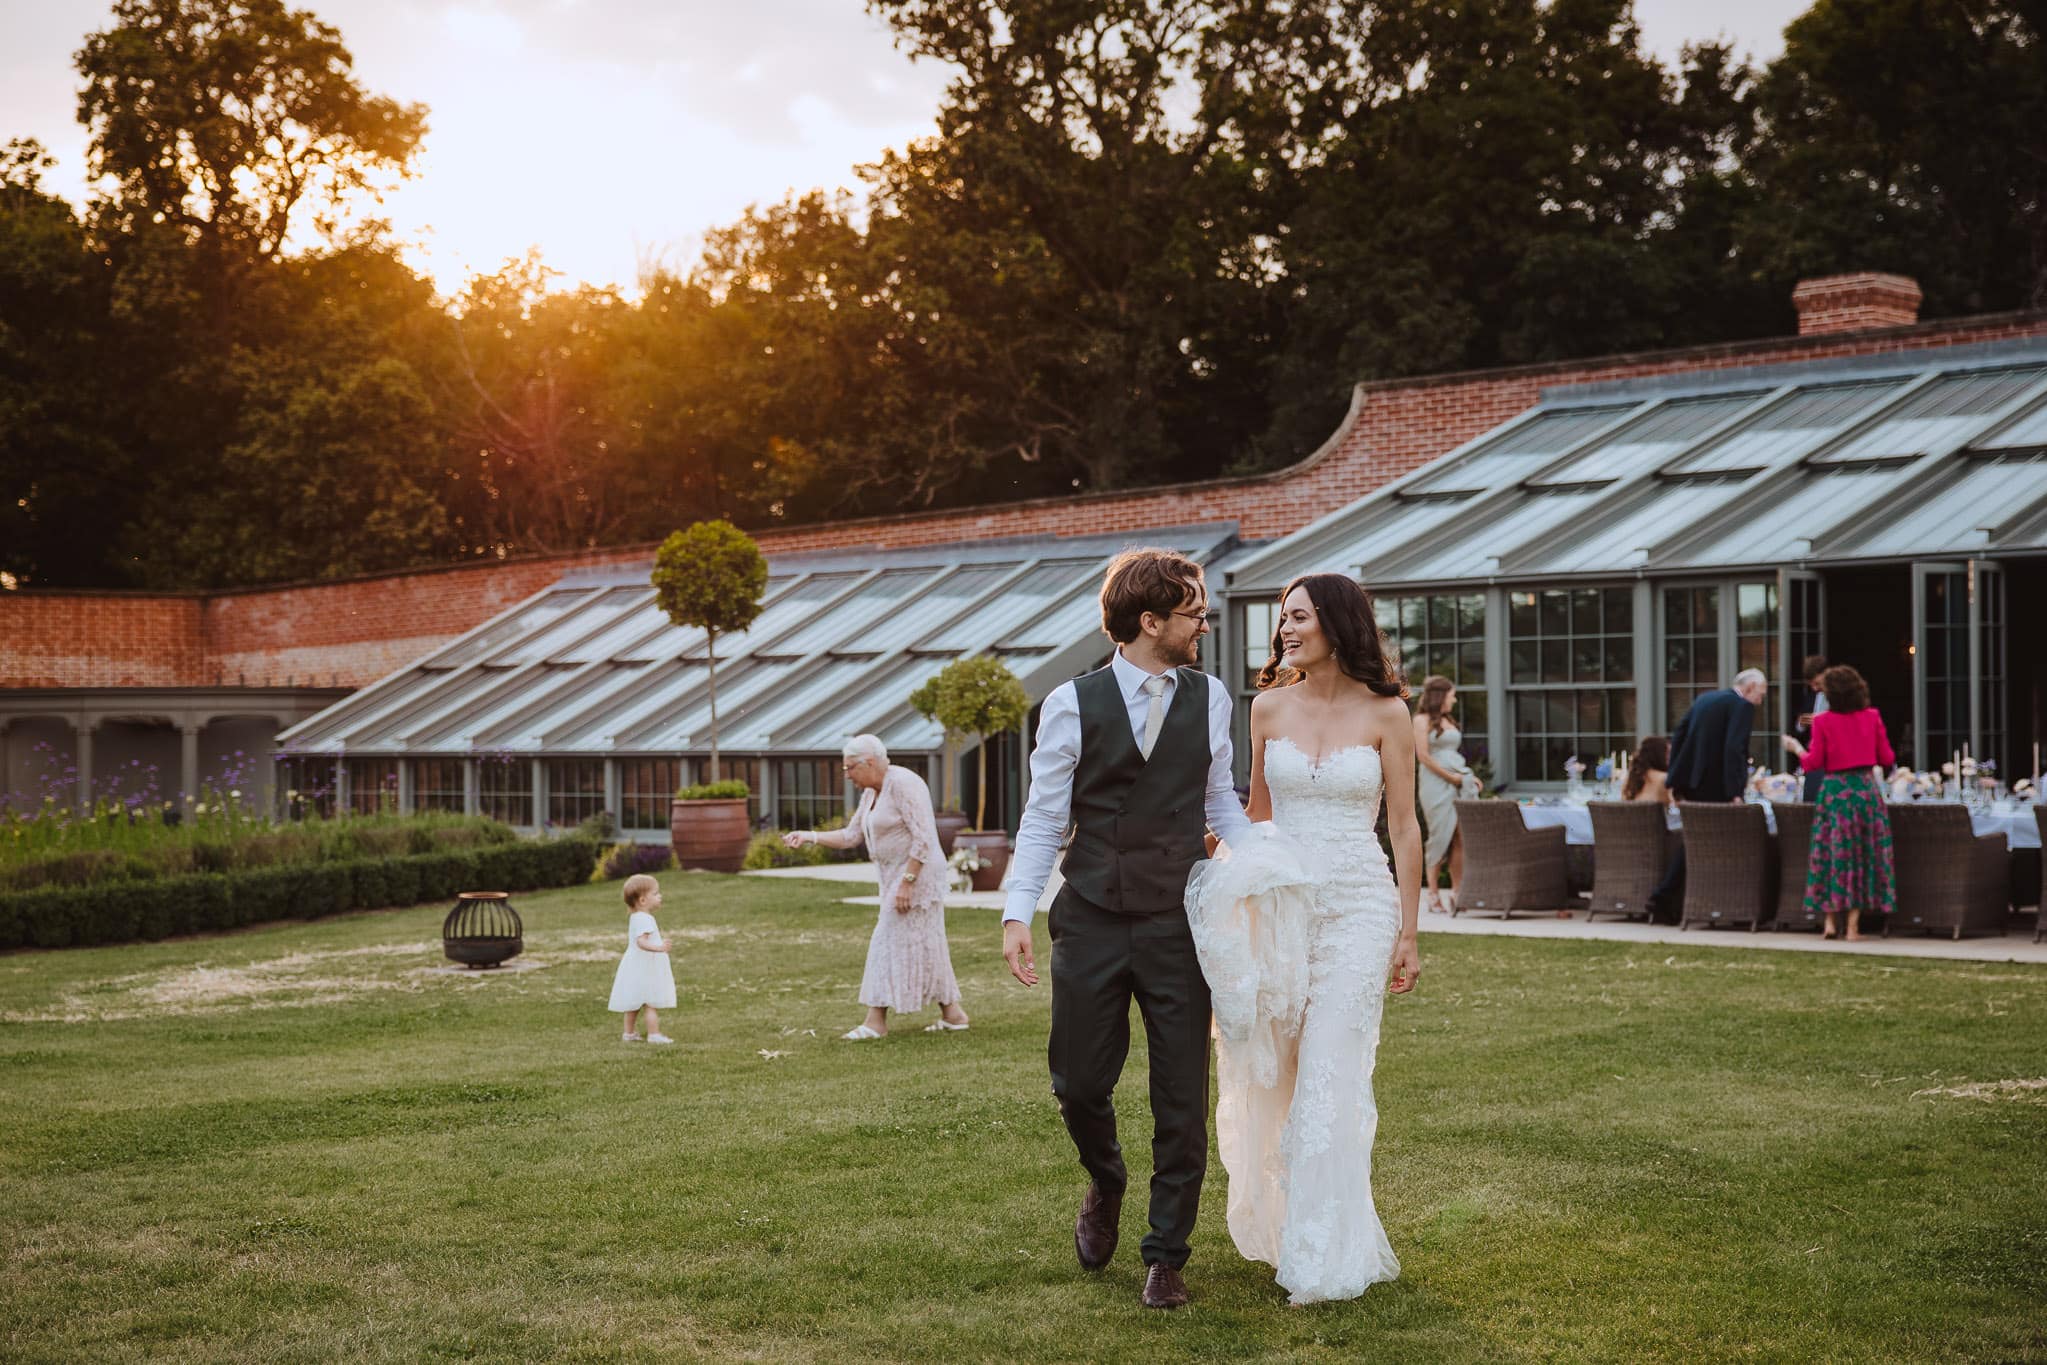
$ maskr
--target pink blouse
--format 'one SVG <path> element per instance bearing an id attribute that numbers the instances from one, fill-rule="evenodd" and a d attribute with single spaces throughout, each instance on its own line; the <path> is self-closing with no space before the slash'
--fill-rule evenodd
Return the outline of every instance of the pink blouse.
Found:
<path id="1" fill-rule="evenodd" d="M 1826 711 L 1813 715 L 1810 742 L 1803 764 L 1805 770 L 1815 772 L 1841 772 L 1895 764 L 1895 756 L 1879 712 L 1872 706 L 1853 712 Z"/>

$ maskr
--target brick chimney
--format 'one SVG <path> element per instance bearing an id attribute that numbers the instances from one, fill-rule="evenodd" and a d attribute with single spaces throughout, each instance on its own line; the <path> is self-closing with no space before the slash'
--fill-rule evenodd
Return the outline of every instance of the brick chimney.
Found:
<path id="1" fill-rule="evenodd" d="M 1917 282 L 1908 277 L 1886 273 L 1864 272 L 1802 280 L 1794 289 L 1792 299 L 1799 318 L 1799 336 L 1844 333 L 1916 324 L 1922 294 Z"/>

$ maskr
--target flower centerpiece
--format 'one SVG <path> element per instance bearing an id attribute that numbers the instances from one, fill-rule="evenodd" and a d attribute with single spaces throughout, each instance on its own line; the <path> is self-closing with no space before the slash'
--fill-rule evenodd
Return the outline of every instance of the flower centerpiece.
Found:
<path id="1" fill-rule="evenodd" d="M 1567 795 L 1571 800 L 1580 801 L 1585 800 L 1586 794 L 1583 778 L 1588 765 L 1574 754 L 1568 758 L 1563 765 L 1567 778 Z"/>
<path id="2" fill-rule="evenodd" d="M 979 852 L 972 844 L 962 844 L 953 851 L 947 862 L 950 871 L 949 884 L 952 891 L 962 893 L 969 892 L 972 888 L 974 874 L 988 866 L 987 861 L 981 857 Z"/>

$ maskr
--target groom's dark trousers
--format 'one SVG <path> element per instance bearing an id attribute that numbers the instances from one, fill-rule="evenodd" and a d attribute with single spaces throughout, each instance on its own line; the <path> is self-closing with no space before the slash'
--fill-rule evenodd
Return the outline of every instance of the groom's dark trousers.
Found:
<path id="1" fill-rule="evenodd" d="M 1105 1192 L 1122 1192 L 1127 1182 L 1111 1095 L 1125 1065 L 1130 1039 L 1130 1003 L 1136 1000 L 1146 1031 L 1154 1129 L 1149 1231 L 1142 1244 L 1142 1261 L 1180 1267 L 1186 1263 L 1207 1159 L 1210 1000 L 1183 908 L 1144 917 L 1112 913 L 1089 903 L 1064 887 L 1050 908 L 1052 1014 L 1049 1053 L 1052 1087 L 1084 1169 Z"/>
<path id="2" fill-rule="evenodd" d="M 1084 1168 L 1103 1191 L 1120 1195 L 1127 1183 L 1111 1098 L 1129 1050 L 1129 1008 L 1134 999 L 1146 1026 L 1154 1132 L 1149 1232 L 1142 1244 L 1143 1260 L 1179 1268 L 1187 1262 L 1207 1156 L 1210 997 L 1185 916 L 1184 889 L 1189 869 L 1203 855 L 1204 793 L 1210 758 L 1207 678 L 1183 669 L 1149 759 L 1139 751 L 1128 710 L 1111 668 L 1075 680 L 1082 741 L 1073 779 L 1073 836 L 1064 861 L 1065 885 L 1050 908 L 1052 1011 L 1049 1058 L 1053 1091 Z"/>

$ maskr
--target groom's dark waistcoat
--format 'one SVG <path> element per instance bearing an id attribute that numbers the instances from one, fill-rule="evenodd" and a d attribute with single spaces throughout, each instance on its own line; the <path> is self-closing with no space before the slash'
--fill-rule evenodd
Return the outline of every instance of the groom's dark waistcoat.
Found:
<path id="1" fill-rule="evenodd" d="M 1133 736 L 1129 710 L 1112 667 L 1106 667 L 1074 680 L 1081 730 L 1080 752 L 1072 783 L 1071 823 L 1074 831 L 1062 872 L 1073 892 L 1092 904 L 1115 913 L 1149 915 L 1182 907 L 1189 870 L 1205 853 L 1205 789 L 1211 760 L 1208 677 L 1191 667 L 1177 670 L 1173 696 L 1148 761 Z"/>

